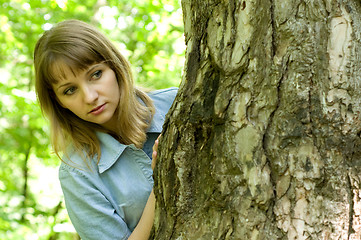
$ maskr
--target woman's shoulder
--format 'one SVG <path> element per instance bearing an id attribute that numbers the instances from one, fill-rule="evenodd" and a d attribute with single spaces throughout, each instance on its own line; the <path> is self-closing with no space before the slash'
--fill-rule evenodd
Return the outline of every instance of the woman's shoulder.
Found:
<path id="1" fill-rule="evenodd" d="M 156 90 L 148 93 L 149 97 L 152 99 L 156 109 L 159 111 L 167 113 L 172 104 L 177 94 L 178 90 L 179 89 L 175 87 L 171 87 L 171 88 Z"/>
<path id="2" fill-rule="evenodd" d="M 155 90 L 148 93 L 149 97 L 150 97 L 154 100 L 152 101 L 160 100 L 162 101 L 167 100 L 173 102 L 174 99 L 178 91 L 178 88 L 176 87 L 171 87 L 171 88 Z"/>
<path id="3" fill-rule="evenodd" d="M 178 89 L 177 87 L 169 87 L 171 88 L 162 89 L 154 90 L 150 92 L 149 91 L 149 95 L 153 96 L 160 95 L 175 95 L 177 93 Z"/>
<path id="4" fill-rule="evenodd" d="M 85 154 L 83 155 L 73 149 L 69 147 L 66 153 L 62 156 L 61 163 L 59 167 L 59 177 L 60 179 L 68 177 L 72 175 L 75 175 L 83 177 L 94 171 L 95 164 L 94 163 L 94 159 L 90 158 L 88 158 Z"/>
<path id="5" fill-rule="evenodd" d="M 149 96 L 153 101 L 156 111 L 153 117 L 153 119 L 150 127 L 147 132 L 149 133 L 154 132 L 160 133 L 162 130 L 162 126 L 165 120 L 165 117 L 169 110 L 172 105 L 178 91 L 178 88 L 173 87 L 171 88 L 163 89 L 154 91 L 148 93 Z"/>

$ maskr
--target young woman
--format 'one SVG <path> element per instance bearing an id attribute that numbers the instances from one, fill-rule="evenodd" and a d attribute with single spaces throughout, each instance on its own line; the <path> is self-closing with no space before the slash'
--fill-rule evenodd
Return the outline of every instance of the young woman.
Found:
<path id="1" fill-rule="evenodd" d="M 153 185 L 152 172 L 155 162 L 157 146 L 157 139 L 161 131 L 165 116 L 175 97 L 177 89 L 173 88 L 146 93 L 134 87 L 130 67 L 127 61 L 107 38 L 92 26 L 77 20 L 67 20 L 46 31 L 36 44 L 34 55 L 34 61 L 36 77 L 36 90 L 42 110 L 50 121 L 52 145 L 57 155 L 63 154 L 59 175 L 68 213 L 73 224 L 82 239 L 106 240 L 123 239 L 148 239 L 153 222 L 155 198 L 152 189 Z"/>

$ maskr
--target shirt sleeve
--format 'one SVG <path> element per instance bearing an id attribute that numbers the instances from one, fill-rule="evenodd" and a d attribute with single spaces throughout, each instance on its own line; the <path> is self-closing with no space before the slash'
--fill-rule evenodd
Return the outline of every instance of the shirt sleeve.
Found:
<path id="1" fill-rule="evenodd" d="M 83 240 L 116 240 L 114 239 L 126 240 L 130 236 L 131 232 L 122 218 L 116 212 L 113 206 L 97 187 L 95 183 L 82 172 L 72 168 L 66 169 L 69 166 L 62 166 L 59 171 L 59 176 L 68 214 L 77 232 Z"/>

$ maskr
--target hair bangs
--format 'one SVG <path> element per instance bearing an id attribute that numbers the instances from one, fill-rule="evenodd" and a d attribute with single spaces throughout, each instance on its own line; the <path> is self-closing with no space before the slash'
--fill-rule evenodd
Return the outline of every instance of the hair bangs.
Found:
<path id="1" fill-rule="evenodd" d="M 86 46 L 78 46 L 74 49 L 72 46 L 68 46 L 68 49 L 64 49 L 48 52 L 49 56 L 46 58 L 48 59 L 46 63 L 44 63 L 44 78 L 50 86 L 57 83 L 61 80 L 66 79 L 69 74 L 73 74 L 74 77 L 80 72 L 87 69 L 90 65 L 104 61 L 101 55 L 92 49 L 89 50 Z"/>

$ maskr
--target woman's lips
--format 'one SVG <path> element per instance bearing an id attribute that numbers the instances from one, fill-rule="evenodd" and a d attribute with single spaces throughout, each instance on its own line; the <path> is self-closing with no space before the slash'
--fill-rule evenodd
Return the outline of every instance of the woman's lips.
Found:
<path id="1" fill-rule="evenodd" d="M 105 103 L 101 105 L 97 107 L 96 107 L 89 112 L 90 114 L 97 115 L 103 112 L 105 108 L 106 103 Z"/>

